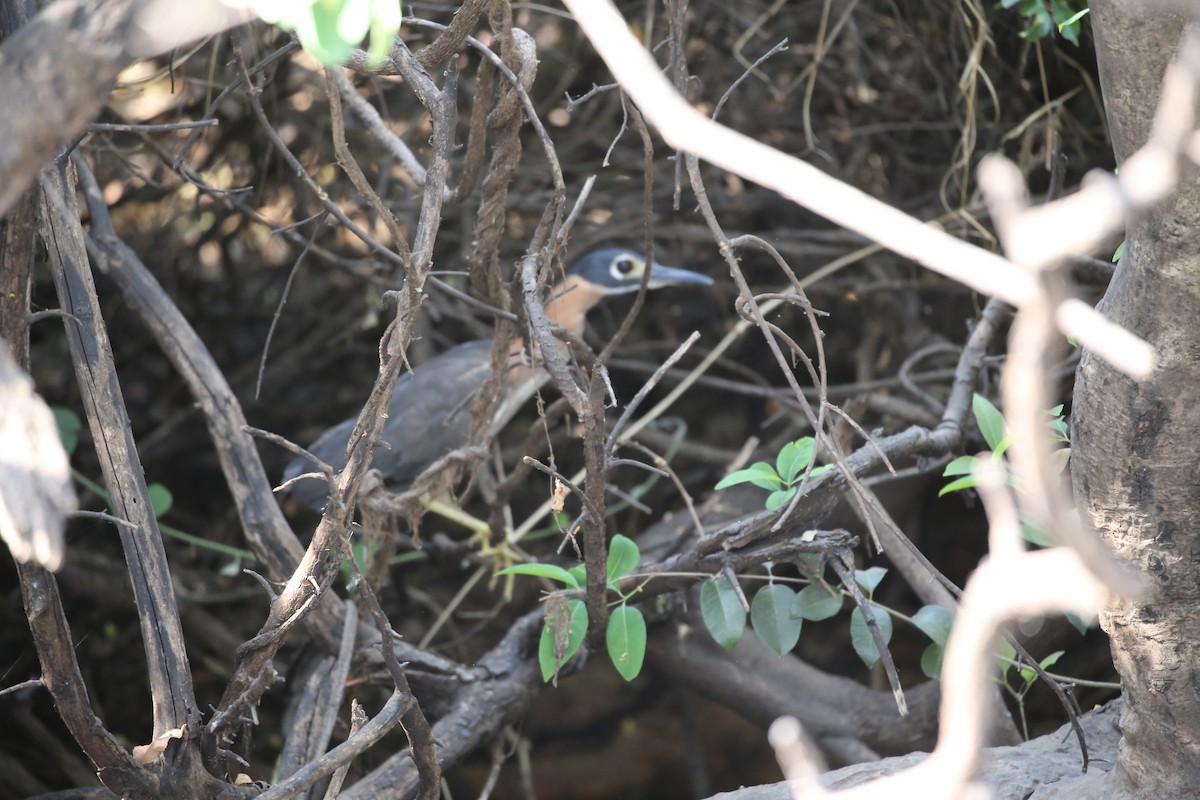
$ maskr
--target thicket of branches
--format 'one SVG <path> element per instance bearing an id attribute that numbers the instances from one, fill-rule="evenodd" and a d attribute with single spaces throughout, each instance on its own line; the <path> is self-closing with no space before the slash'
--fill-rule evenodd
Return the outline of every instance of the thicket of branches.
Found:
<path id="1" fill-rule="evenodd" d="M 553 8 L 473 0 L 461 4 L 415 4 L 388 63 L 324 70 L 280 30 L 256 23 L 128 68 L 95 125 L 39 182 L 45 200 L 10 212 L 36 221 L 50 267 L 33 273 L 32 309 L 38 316 L 28 366 L 40 393 L 93 426 L 72 459 L 83 508 L 102 510 L 101 474 L 119 519 L 72 519 L 58 583 L 70 628 L 28 626 L 16 598 L 20 581 L 27 605 L 46 587 L 28 565 L 6 576 L 6 684 L 41 674 L 49 685 L 6 698 L 4 791 L 16 795 L 97 784 L 92 759 L 109 789 L 135 796 L 234 796 L 236 775 L 316 790 L 340 766 L 344 797 L 435 797 L 442 776 L 458 796 L 698 796 L 776 777 L 762 731 L 781 712 L 795 715 L 829 764 L 856 763 L 934 746 L 940 687 L 920 674 L 923 633 L 899 629 L 884 664 L 868 672 L 854 656 L 844 615 L 806 628 L 794 656 L 776 657 L 749 632 L 736 651 L 722 650 L 703 629 L 696 588 L 706 575 L 734 575 L 750 594 L 765 574 L 842 585 L 858 604 L 853 569 L 885 564 L 894 571 L 873 599 L 909 614 L 922 604 L 947 605 L 987 547 L 983 510 L 966 495 L 937 499 L 944 464 L 985 446 L 971 415 L 973 391 L 995 397 L 1012 310 L 783 200 L 776 192 L 672 150 L 610 77 L 574 20 Z M 1018 214 L 1001 187 L 986 205 L 973 176 L 983 153 L 1005 153 L 1029 189 L 1051 201 L 1112 160 L 1088 47 L 1020 38 L 1023 20 L 979 3 L 861 3 L 623 3 L 621 11 L 695 109 L 984 250 L 1000 251 L 993 213 Z M 499 387 L 486 386 L 476 401 L 475 445 L 429 480 L 490 526 L 493 546 L 507 537 L 520 558 L 572 564 L 563 523 L 544 512 L 554 486 L 525 456 L 567 476 L 585 470 L 565 506 L 587 564 L 593 643 L 603 634 L 605 540 L 617 532 L 638 540 L 645 561 L 624 587 L 652 622 L 646 673 L 625 687 L 598 650 L 568 663 L 553 689 L 542 683 L 536 653 L 547 583 L 494 580 L 495 550 L 467 544 L 464 528 L 421 513 L 418 495 L 386 507 L 366 497 L 359 527 L 348 537 L 371 453 L 355 452 L 321 521 L 290 507 L 286 520 L 269 491 L 292 452 L 246 425 L 300 444 L 355 413 L 378 431 L 386 388 L 402 370 L 469 338 L 550 337 L 529 306 L 569 259 L 601 245 L 628 245 L 719 279 L 706 291 L 678 289 L 614 302 L 593 315 L 585 348 L 494 441 L 487 427 Z M 815 434 L 820 462 L 832 464 L 781 518 L 752 487 L 713 493 L 723 474 Z M 1064 620 L 1018 637 L 1035 659 L 1068 648 L 1059 670 L 1101 682 L 1112 677 L 1105 644 L 1095 632 L 1083 641 Z M 1087 292 L 1101 291 L 1119 234 L 1068 265 Z M 989 742 L 1019 739 L 1004 693 L 991 689 Z M 1062 401 L 1078 358 L 1073 351 L 1042 365 Z M 171 509 L 155 521 L 140 472 L 173 493 Z M 1059 725 L 1067 712 L 1054 698 L 1033 719 L 1034 731 Z M 165 558 L 138 543 L 169 526 L 199 539 L 163 536 Z M 136 765 L 127 747 L 155 740 L 149 771 Z M 349 576 L 348 550 L 373 554 L 360 576 Z M 655 373 L 696 331 L 701 336 L 668 371 Z M 1083 706 L 1108 697 L 1112 689 L 1077 689 Z M 629 420 L 620 414 L 643 387 L 650 393 Z"/>

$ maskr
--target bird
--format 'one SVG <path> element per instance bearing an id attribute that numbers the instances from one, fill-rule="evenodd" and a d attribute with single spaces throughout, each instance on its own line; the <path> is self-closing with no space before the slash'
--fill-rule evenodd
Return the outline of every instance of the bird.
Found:
<path id="1" fill-rule="evenodd" d="M 398 377 L 372 466 L 381 472 L 385 486 L 393 490 L 402 489 L 441 457 L 468 444 L 473 397 L 492 375 L 491 340 L 479 340 L 460 344 Z M 647 261 L 639 252 L 625 248 L 607 248 L 591 251 L 570 265 L 561 281 L 551 288 L 545 307 L 547 319 L 578 338 L 583 333 L 588 312 L 608 296 L 637 292 L 648 269 L 648 290 L 681 285 L 708 286 L 714 280 L 699 272 Z M 288 497 L 321 513 L 328 500 L 328 487 L 324 479 L 312 471 L 311 462 L 300 456 L 288 463 L 283 475 Z M 329 428 L 306 450 L 338 472 L 345 464 L 346 449 L 357 419 L 351 418 Z M 543 369 L 511 368 L 496 415 L 511 414 L 516 401 L 525 399 L 533 392 L 520 389 L 545 381 Z M 523 341 L 515 344 L 513 362 L 528 361 Z"/>

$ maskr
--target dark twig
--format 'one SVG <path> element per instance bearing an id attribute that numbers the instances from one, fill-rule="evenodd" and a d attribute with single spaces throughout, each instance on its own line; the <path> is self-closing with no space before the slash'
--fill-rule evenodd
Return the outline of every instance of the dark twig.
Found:
<path id="1" fill-rule="evenodd" d="M 91 432 L 95 441 L 114 513 L 133 522 L 136 528 L 118 527 L 134 590 L 146 652 L 154 711 L 153 739 L 186 724 L 196 724 L 199 720 L 187 655 L 165 552 L 152 508 L 117 377 L 113 357 L 87 259 L 86 248 L 75 202 L 73 181 L 67 177 L 67 164 L 44 173 L 41 182 L 46 239 L 61 307 L 87 324 L 78 325 L 68 320 L 65 326 Z"/>
<path id="2" fill-rule="evenodd" d="M 892 690 L 897 707 L 901 715 L 907 715 L 907 704 L 894 662 L 888 649 L 888 644 L 882 634 L 870 600 L 864 595 L 855 578 L 852 559 L 835 557 L 829 560 L 830 565 L 838 575 L 843 585 L 854 600 L 866 623 L 877 649 L 880 660 Z"/>

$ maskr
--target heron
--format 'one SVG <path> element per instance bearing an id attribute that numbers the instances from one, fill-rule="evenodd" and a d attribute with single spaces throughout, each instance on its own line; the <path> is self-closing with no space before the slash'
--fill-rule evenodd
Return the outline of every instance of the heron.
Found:
<path id="1" fill-rule="evenodd" d="M 469 443 L 472 400 L 492 374 L 492 341 L 482 340 L 460 344 L 398 377 L 372 466 L 380 472 L 388 489 L 402 490 L 435 461 Z M 590 252 L 573 263 L 549 293 L 545 308 L 547 319 L 578 338 L 583 333 L 588 312 L 607 297 L 637 291 L 648 269 L 647 288 L 651 290 L 669 286 L 713 284 L 712 278 L 697 272 L 650 262 L 633 249 L 609 248 Z M 525 389 L 525 398 L 547 377 L 543 369 L 530 364 L 526 345 L 520 339 L 514 344 L 509 371 L 495 416 L 510 414 Z M 312 472 L 309 460 L 298 456 L 285 467 L 284 482 L 291 498 L 320 512 L 328 501 L 328 485 L 321 475 Z M 350 418 L 328 429 L 307 449 L 312 455 L 330 465 L 335 472 L 344 466 L 347 446 L 357 419 Z"/>

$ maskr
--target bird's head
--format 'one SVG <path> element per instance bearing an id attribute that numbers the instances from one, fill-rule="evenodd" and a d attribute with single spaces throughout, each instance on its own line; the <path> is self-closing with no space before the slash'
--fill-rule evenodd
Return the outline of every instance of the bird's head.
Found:
<path id="1" fill-rule="evenodd" d="M 611 295 L 637 291 L 647 270 L 650 274 L 647 288 L 651 290 L 674 285 L 711 285 L 714 281 L 708 276 L 684 269 L 647 262 L 643 256 L 635 251 L 623 248 L 609 248 L 590 252 L 572 264 L 567 273 L 568 279 L 573 276 L 586 283 L 599 295 Z"/>
<path id="2" fill-rule="evenodd" d="M 552 288 L 546 307 L 547 316 L 557 324 L 577 335 L 582 334 L 586 313 L 606 297 L 637 291 L 647 270 L 649 274 L 647 288 L 651 290 L 674 285 L 710 285 L 714 281 L 705 275 L 687 270 L 646 261 L 642 255 L 633 250 L 621 248 L 609 248 L 590 252 L 573 263 L 568 269 L 564 280 Z"/>

